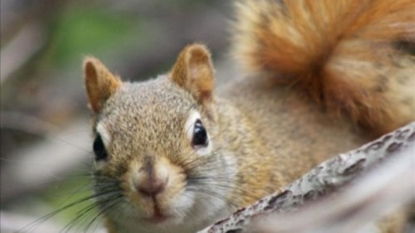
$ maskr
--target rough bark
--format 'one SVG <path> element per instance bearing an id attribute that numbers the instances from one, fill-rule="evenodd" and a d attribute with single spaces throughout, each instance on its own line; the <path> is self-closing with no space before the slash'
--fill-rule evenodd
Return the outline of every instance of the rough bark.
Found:
<path id="1" fill-rule="evenodd" d="M 353 227 L 361 227 L 365 224 L 369 224 L 383 213 L 387 212 L 393 207 L 415 200 L 415 141 L 415 122 L 412 123 L 348 153 L 341 154 L 321 164 L 313 169 L 302 177 L 280 191 L 264 198 L 250 206 L 239 210 L 229 217 L 199 232 L 204 233 L 281 232 L 346 232 Z M 378 232 L 374 224 L 365 226 L 361 232 Z M 303 207 L 305 211 L 296 211 Z M 334 194 L 337 198 L 331 198 Z"/>

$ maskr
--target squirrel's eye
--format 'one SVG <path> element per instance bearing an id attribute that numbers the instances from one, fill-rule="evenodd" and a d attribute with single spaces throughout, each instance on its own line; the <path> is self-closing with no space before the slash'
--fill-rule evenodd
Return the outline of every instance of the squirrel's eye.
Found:
<path id="1" fill-rule="evenodd" d="M 106 159 L 108 155 L 103 142 L 101 136 L 98 134 L 94 141 L 93 146 L 93 150 L 95 154 L 95 160 L 98 161 Z"/>
<path id="2" fill-rule="evenodd" d="M 208 144 L 208 138 L 206 130 L 199 119 L 195 121 L 194 129 L 192 143 L 193 146 L 201 146 L 206 147 Z"/>

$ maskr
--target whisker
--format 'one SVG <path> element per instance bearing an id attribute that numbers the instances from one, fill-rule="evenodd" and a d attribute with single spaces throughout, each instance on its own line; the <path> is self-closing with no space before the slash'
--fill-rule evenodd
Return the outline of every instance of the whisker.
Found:
<path id="1" fill-rule="evenodd" d="M 89 222 L 84 231 L 85 232 L 89 231 L 88 230 L 96 220 L 100 217 L 105 213 L 109 212 L 112 209 L 119 204 L 121 196 L 122 197 L 124 196 L 121 194 L 117 195 L 116 195 L 112 201 L 109 205 L 107 201 L 104 206 L 93 219 Z"/>
<path id="2" fill-rule="evenodd" d="M 55 216 L 60 213 L 73 207 L 80 204 L 94 199 L 95 198 L 102 196 L 115 191 L 118 191 L 118 189 L 114 189 L 105 192 L 92 194 L 82 198 L 64 206 L 57 209 L 49 213 L 35 221 L 27 225 L 22 227 L 21 229 L 17 231 L 17 233 L 21 232 L 22 233 L 27 230 L 31 228 L 36 229 L 36 226 L 38 226 L 44 222 Z"/>
<path id="3" fill-rule="evenodd" d="M 203 194 L 207 194 L 210 196 L 215 197 L 219 199 L 224 201 L 229 204 L 235 208 L 237 208 L 239 207 L 236 203 L 225 196 L 216 192 L 213 190 L 211 190 L 203 188 L 197 187 L 198 188 L 193 187 L 189 187 L 188 189 L 189 191 L 198 192 Z M 214 204 L 213 202 L 212 204 Z"/>
<path id="4" fill-rule="evenodd" d="M 70 231 L 75 224 L 79 222 L 84 216 L 91 213 L 91 211 L 102 205 L 111 200 L 115 197 L 122 196 L 119 192 L 118 190 L 114 192 L 104 193 L 107 194 L 114 194 L 108 197 L 104 197 L 104 199 L 98 200 L 90 204 L 79 211 L 78 212 L 77 216 L 62 229 L 61 232 L 66 231 L 64 232 L 70 232 Z"/>

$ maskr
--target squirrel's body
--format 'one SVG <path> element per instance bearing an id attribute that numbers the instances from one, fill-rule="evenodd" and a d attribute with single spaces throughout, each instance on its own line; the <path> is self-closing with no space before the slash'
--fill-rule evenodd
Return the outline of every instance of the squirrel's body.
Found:
<path id="1" fill-rule="evenodd" d="M 353 149 L 373 139 L 374 135 L 386 132 L 415 119 L 415 13 L 415 2 L 408 0 L 371 0 L 364 3 L 356 0 L 253 1 L 247 0 L 239 4 L 235 35 L 235 53 L 249 70 L 246 76 L 235 78 L 226 85 L 214 90 L 214 71 L 208 50 L 202 45 L 189 45 L 181 52 L 171 72 L 158 78 L 140 83 L 123 83 L 109 72 L 97 59 L 90 58 L 85 61 L 86 84 L 90 105 L 94 115 L 94 151 L 96 155 L 95 174 L 97 199 L 105 218 L 110 233 L 190 233 L 201 229 L 235 210 L 279 189 L 300 177 L 314 166 L 333 155 Z M 397 232 L 399 223 L 381 227 L 385 231 Z"/>
<path id="2" fill-rule="evenodd" d="M 229 84 L 223 88 L 219 88 L 219 95 L 238 108 L 246 118 L 251 119 L 252 129 L 263 144 L 261 151 L 266 158 L 271 156 L 274 161 L 266 166 L 273 166 L 273 170 L 277 170 L 284 174 L 284 182 L 290 183 L 320 162 L 334 155 L 351 150 L 371 140 L 371 136 L 362 131 L 347 119 L 339 119 L 331 117 L 326 111 L 308 98 L 285 87 L 280 87 L 273 85 L 274 79 L 263 77 L 257 79 L 250 77 L 246 77 Z M 279 164 L 278 160 L 284 161 Z"/>

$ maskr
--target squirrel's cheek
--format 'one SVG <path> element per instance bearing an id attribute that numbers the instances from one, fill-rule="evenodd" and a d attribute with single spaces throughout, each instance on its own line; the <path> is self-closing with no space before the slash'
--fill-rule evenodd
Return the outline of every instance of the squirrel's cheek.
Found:
<path id="1" fill-rule="evenodd" d="M 105 167 L 106 162 L 104 161 L 94 161 L 94 170 L 96 171 L 100 171 L 104 169 Z"/>

